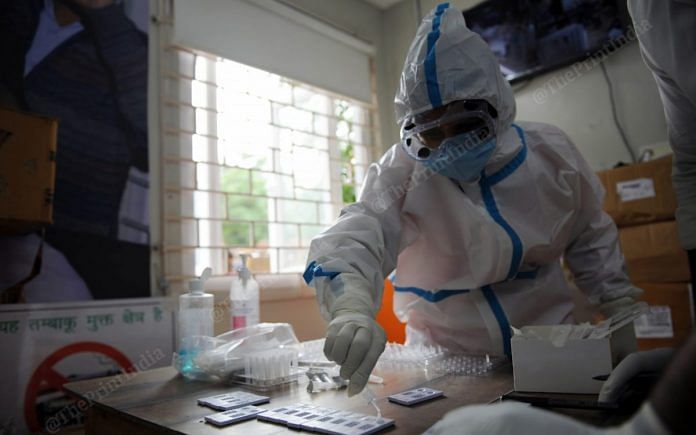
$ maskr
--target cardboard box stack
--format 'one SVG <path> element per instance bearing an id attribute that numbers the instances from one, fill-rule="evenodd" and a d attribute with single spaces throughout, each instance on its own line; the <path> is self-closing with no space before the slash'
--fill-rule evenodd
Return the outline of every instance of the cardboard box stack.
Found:
<path id="1" fill-rule="evenodd" d="M 0 107 L 0 235 L 32 231 L 52 222 L 52 210 L 55 175 L 56 140 L 58 121 L 52 118 L 17 111 Z"/>
<path id="2" fill-rule="evenodd" d="M 675 219 L 676 201 L 671 182 L 672 158 L 668 157 L 597 173 L 607 192 L 603 209 L 615 220 L 619 230 L 619 236 L 629 276 L 636 286 L 645 290 L 642 299 L 650 305 L 650 312 L 635 323 L 639 349 L 643 350 L 667 346 L 678 346 L 689 336 L 694 321 L 692 293 L 689 285 L 690 275 L 687 253 L 679 246 Z"/>

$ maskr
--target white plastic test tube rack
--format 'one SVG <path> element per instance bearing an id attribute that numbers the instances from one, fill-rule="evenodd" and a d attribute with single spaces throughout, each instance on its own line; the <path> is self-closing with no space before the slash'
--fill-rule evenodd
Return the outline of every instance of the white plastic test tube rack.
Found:
<path id="1" fill-rule="evenodd" d="M 296 381 L 301 372 L 298 369 L 298 353 L 296 349 L 280 348 L 250 353 L 244 356 L 244 374 L 240 374 L 233 376 L 232 381 L 261 389 L 267 389 Z"/>
<path id="2" fill-rule="evenodd" d="M 450 355 L 445 358 L 435 363 L 432 368 L 435 372 L 445 374 L 467 376 L 480 376 L 485 374 L 507 362 L 506 357 L 492 357 L 488 355 Z"/>
<path id="3" fill-rule="evenodd" d="M 396 343 L 387 343 L 385 349 L 377 363 L 393 369 L 403 368 L 407 369 L 418 368 L 426 368 L 439 361 L 445 357 L 446 350 L 442 347 L 437 345 L 432 346 L 428 345 L 415 345 L 407 346 Z"/>

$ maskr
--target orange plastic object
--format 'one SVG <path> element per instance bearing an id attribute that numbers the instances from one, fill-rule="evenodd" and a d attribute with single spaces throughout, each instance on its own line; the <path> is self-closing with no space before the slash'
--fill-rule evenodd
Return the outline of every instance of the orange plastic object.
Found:
<path id="1" fill-rule="evenodd" d="M 393 303 L 394 289 L 390 280 L 386 279 L 384 289 L 381 308 L 377 315 L 376 320 L 384 329 L 386 333 L 388 342 L 394 342 L 403 344 L 405 341 L 405 324 L 399 321 L 393 311 Z"/>

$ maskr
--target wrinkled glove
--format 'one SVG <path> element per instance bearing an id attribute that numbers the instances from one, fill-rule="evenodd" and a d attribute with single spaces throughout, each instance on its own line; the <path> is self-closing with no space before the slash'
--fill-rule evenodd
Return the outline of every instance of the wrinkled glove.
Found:
<path id="1" fill-rule="evenodd" d="M 614 369 L 607 380 L 603 385 L 599 395 L 598 402 L 607 403 L 612 403 L 617 401 L 625 389 L 627 383 L 635 376 L 642 372 L 658 372 L 663 370 L 663 369 L 671 359 L 674 352 L 673 348 L 661 348 L 648 351 L 632 353 L 622 360 Z"/>
<path id="2" fill-rule="evenodd" d="M 631 307 L 636 303 L 636 299 L 633 297 L 627 296 L 617 299 L 613 300 L 603 303 L 598 307 L 601 314 L 608 318 L 622 311 Z"/>
<path id="3" fill-rule="evenodd" d="M 621 289 L 603 294 L 599 301 L 599 311 L 607 318 L 612 316 L 634 305 L 643 292 L 643 290 L 637 287 L 631 286 L 630 287 Z"/>
<path id="4" fill-rule="evenodd" d="M 375 320 L 364 314 L 354 311 L 342 310 L 335 313 L 333 318 L 328 327 L 324 349 L 324 353 L 328 359 L 335 362 L 341 366 L 340 373 L 341 377 L 350 381 L 348 388 L 348 396 L 352 396 L 363 390 L 373 369 L 385 347 L 386 341 L 386 335 L 381 326 L 377 324 Z"/>

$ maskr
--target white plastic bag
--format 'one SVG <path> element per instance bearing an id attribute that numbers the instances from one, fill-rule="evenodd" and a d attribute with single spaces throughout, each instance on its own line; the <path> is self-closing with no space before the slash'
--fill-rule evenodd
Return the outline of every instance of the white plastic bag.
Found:
<path id="1" fill-rule="evenodd" d="M 195 359 L 195 363 L 200 372 L 222 379 L 227 379 L 233 374 L 245 371 L 245 355 L 276 349 L 291 348 L 299 348 L 299 342 L 296 337 L 292 326 L 286 323 L 262 323 L 252 326 L 233 330 L 215 337 L 200 337 L 201 340 L 207 340 L 203 348 L 210 349 L 200 353 Z"/>

